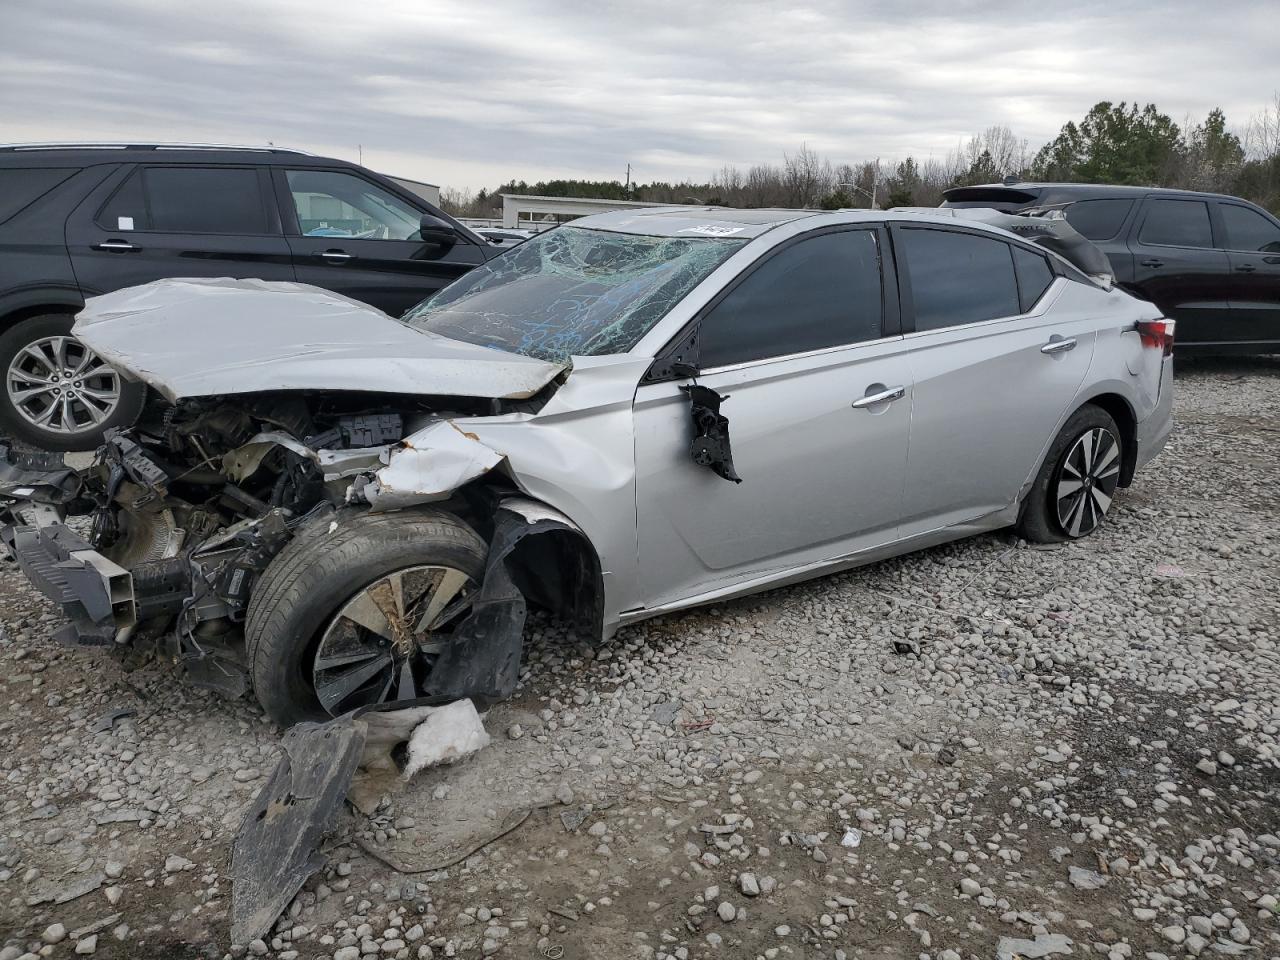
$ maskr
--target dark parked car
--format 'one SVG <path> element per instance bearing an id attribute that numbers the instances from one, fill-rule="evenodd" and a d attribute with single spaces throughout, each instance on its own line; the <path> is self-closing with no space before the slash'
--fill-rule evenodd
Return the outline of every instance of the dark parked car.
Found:
<path id="1" fill-rule="evenodd" d="M 144 405 L 145 387 L 124 379 L 69 334 L 74 316 L 91 296 L 163 278 L 188 277 L 255 278 L 313 284 L 368 303 L 396 316 L 501 250 L 391 180 L 349 162 L 276 148 L 152 144 L 140 145 L 35 144 L 0 146 L 0 364 L 6 387 L 0 394 L 0 433 L 52 450 L 93 449 L 108 428 L 131 424 Z"/>
<path id="2" fill-rule="evenodd" d="M 1145 187 L 1008 182 L 950 189 L 944 194 L 947 207 L 993 207 L 1009 212 L 1041 212 L 1060 208 L 1071 225 L 1108 255 L 1118 283 L 1136 295 L 1155 303 L 1166 315 L 1177 321 L 1177 350 L 1210 353 L 1280 353 L 1280 220 L 1248 201 L 1223 195 Z"/>

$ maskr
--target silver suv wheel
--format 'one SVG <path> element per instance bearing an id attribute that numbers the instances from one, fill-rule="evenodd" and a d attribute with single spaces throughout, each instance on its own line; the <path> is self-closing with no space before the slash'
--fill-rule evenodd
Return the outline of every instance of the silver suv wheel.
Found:
<path id="1" fill-rule="evenodd" d="M 43 431 L 65 435 L 72 435 L 96 429 L 116 412 L 121 400 L 120 376 L 97 355 L 72 336 L 46 336 L 35 340 L 20 349 L 10 362 L 6 375 L 6 387 L 8 398 L 15 411 L 27 422 Z"/>

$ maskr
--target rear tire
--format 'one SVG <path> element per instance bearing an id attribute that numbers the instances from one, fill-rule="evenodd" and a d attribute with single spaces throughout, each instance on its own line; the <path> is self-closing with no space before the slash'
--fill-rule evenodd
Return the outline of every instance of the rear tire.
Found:
<path id="1" fill-rule="evenodd" d="M 1029 541 L 1044 543 L 1060 542 L 1089 535 L 1100 526 L 1109 510 L 1117 486 L 1124 458 L 1121 433 L 1112 417 L 1099 407 L 1087 403 L 1071 416 L 1051 445 L 1024 504 L 1017 528 L 1019 534 Z"/>
<path id="2" fill-rule="evenodd" d="M 274 559 L 255 583 L 247 613 L 245 637 L 251 678 L 257 698 L 270 717 L 283 727 L 305 720 L 325 720 L 359 705 L 358 698 L 343 703 L 339 709 L 326 709 L 316 688 L 317 653 L 349 606 L 369 588 L 400 572 L 438 568 L 463 574 L 473 586 L 480 584 L 487 554 L 486 543 L 463 521 L 443 511 L 425 509 L 382 514 L 362 513 L 339 519 L 337 528 L 328 532 L 333 520 L 325 518 L 299 533 Z M 347 650 L 361 656 L 361 648 L 348 645 Z M 379 642 L 380 638 L 366 636 L 361 639 Z"/>
<path id="3" fill-rule="evenodd" d="M 131 427 L 142 411 L 147 392 L 145 385 L 127 380 L 70 335 L 74 317 L 63 314 L 47 314 L 32 317 L 13 325 L 0 334 L 0 375 L 4 375 L 4 389 L 0 390 L 0 433 L 46 450 L 65 451 L 93 450 L 102 444 L 106 430 Z"/>

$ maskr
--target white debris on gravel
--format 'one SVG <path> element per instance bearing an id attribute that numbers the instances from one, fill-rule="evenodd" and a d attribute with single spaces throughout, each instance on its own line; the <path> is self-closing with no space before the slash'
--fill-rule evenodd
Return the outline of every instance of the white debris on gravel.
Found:
<path id="1" fill-rule="evenodd" d="M 96 940 L 96 957 L 182 955 L 175 944 L 214 944 L 210 957 L 395 958 L 590 956 L 669 960 L 721 957 L 970 960 L 1002 956 L 1172 960 L 1186 956 L 1280 957 L 1280 575 L 1280 360 L 1192 364 L 1178 379 L 1177 434 L 1090 540 L 1033 548 L 1004 533 L 964 541 L 782 591 L 627 629 L 598 651 L 539 616 L 532 619 L 522 690 L 486 717 L 504 735 L 466 763 L 426 770 L 372 817 L 345 815 L 324 851 L 329 860 L 261 942 L 228 944 L 226 848 L 244 807 L 277 761 L 279 736 L 250 701 L 227 703 L 187 686 L 160 663 L 127 673 L 103 652 L 60 649 L 50 637 L 62 621 L 8 566 L 0 574 L 0 960 Z M 367 855 L 352 839 L 412 866 L 464 859 L 444 869 L 404 875 Z M 137 710 L 100 733 L 85 732 L 94 719 L 115 706 Z"/>
<path id="2" fill-rule="evenodd" d="M 469 756 L 489 745 L 490 739 L 471 699 L 463 699 L 434 709 L 425 720 L 414 729 L 408 742 L 408 756 L 403 775 L 406 780 L 418 772 L 441 763 L 452 763 Z"/>

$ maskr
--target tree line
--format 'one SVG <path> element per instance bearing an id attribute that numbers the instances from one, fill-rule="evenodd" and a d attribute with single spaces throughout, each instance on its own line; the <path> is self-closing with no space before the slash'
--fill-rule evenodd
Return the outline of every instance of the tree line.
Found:
<path id="1" fill-rule="evenodd" d="M 1110 183 L 1192 189 L 1241 196 L 1280 214 L 1280 93 L 1240 128 L 1230 127 L 1222 110 L 1214 108 L 1201 122 L 1187 118 L 1181 125 L 1152 104 L 1099 102 L 1079 121 L 1068 121 L 1053 139 L 1034 151 L 1006 125 L 991 126 L 939 159 L 910 157 L 890 166 L 875 160 L 836 163 L 803 145 L 779 164 L 762 163 L 743 168 L 727 165 L 705 182 L 653 182 L 643 184 L 566 179 L 535 182 L 511 181 L 491 190 L 444 189 L 443 208 L 456 216 L 499 217 L 502 193 L 751 207 L 791 207 L 833 209 L 871 206 L 873 195 L 879 206 L 935 206 L 951 186 L 996 182 L 1012 176 L 1020 180 Z"/>

